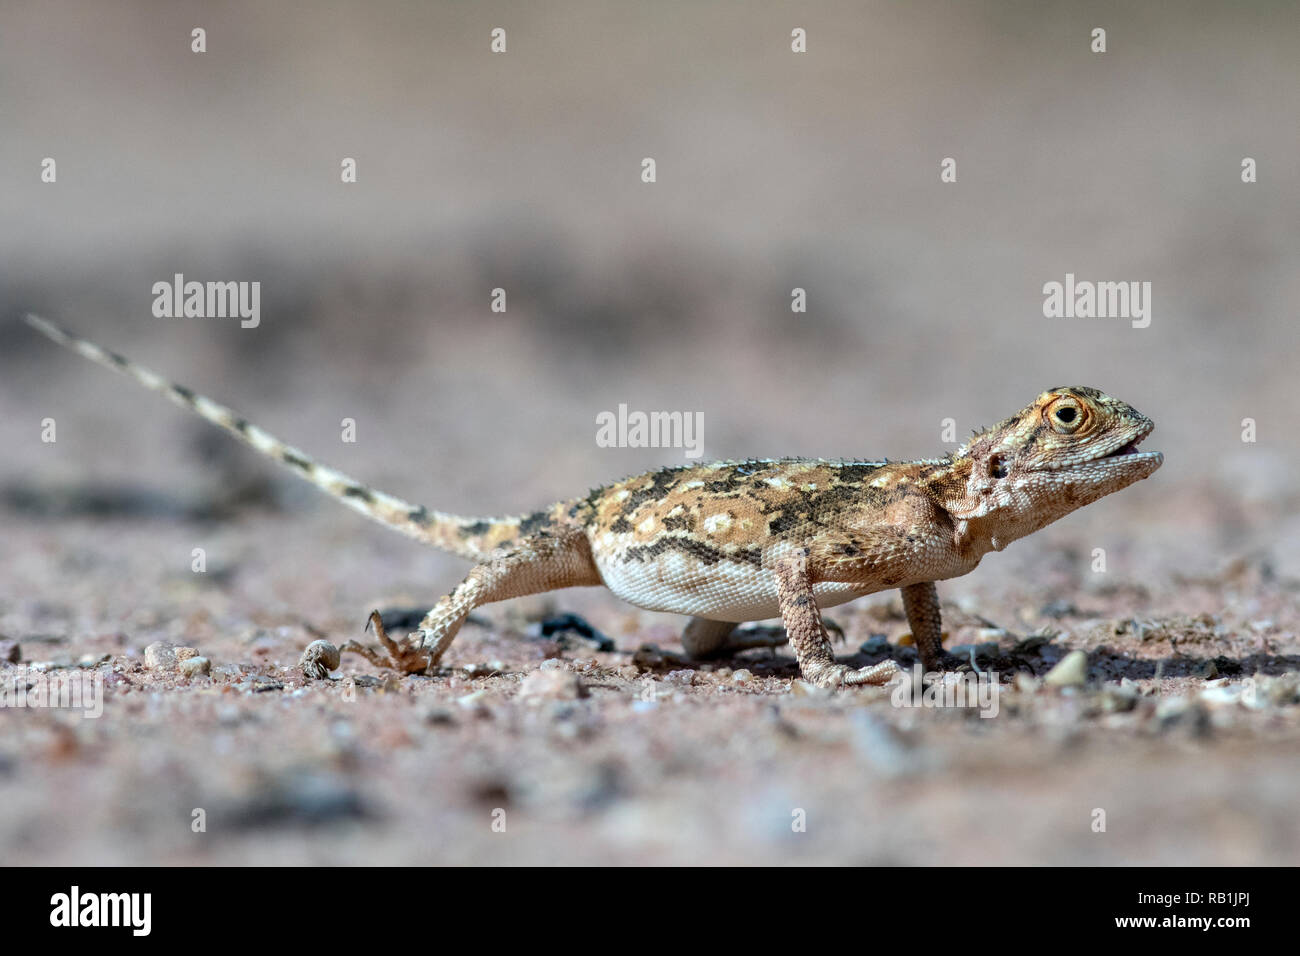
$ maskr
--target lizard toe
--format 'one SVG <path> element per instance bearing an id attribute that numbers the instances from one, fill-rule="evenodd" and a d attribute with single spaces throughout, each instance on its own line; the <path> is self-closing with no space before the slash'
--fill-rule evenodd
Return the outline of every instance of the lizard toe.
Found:
<path id="1" fill-rule="evenodd" d="M 887 683 L 900 671 L 896 662 L 889 660 L 877 664 L 855 669 L 846 665 L 838 664 L 828 666 L 815 675 L 810 675 L 812 682 L 818 686 L 828 688 L 838 688 L 857 685 L 879 685 Z"/>

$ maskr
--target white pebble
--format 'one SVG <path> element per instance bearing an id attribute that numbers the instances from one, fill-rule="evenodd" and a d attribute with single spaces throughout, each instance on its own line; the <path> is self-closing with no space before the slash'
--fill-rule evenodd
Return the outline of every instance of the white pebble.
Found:
<path id="1" fill-rule="evenodd" d="M 206 657 L 197 656 L 187 658 L 180 661 L 179 665 L 179 669 L 182 674 L 187 677 L 191 677 L 206 675 L 210 673 L 210 662 Z"/>
<path id="2" fill-rule="evenodd" d="M 574 700 L 584 696 L 586 692 L 581 680 L 570 671 L 557 669 L 545 670 L 538 669 L 532 672 L 525 678 L 520 691 L 520 697 L 525 700 Z"/>
<path id="3" fill-rule="evenodd" d="M 160 641 L 147 646 L 144 653 L 145 665 L 147 669 L 157 671 L 167 671 L 175 669 L 177 662 L 176 655 L 171 645 Z"/>
<path id="4" fill-rule="evenodd" d="M 1082 650 L 1074 650 L 1069 653 L 1056 664 L 1043 679 L 1044 685 L 1056 687 L 1076 686 L 1084 684 L 1086 680 L 1087 664 L 1087 656 Z"/>
<path id="5" fill-rule="evenodd" d="M 320 680 L 326 678 L 330 672 L 338 668 L 341 660 L 339 648 L 325 640 L 317 640 L 310 643 L 304 651 L 299 661 L 299 666 L 307 678 Z"/>

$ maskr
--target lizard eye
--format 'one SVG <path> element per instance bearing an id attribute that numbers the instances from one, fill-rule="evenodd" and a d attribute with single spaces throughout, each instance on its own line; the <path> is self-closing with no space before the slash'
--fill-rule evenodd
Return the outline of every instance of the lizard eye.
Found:
<path id="1" fill-rule="evenodd" d="M 1069 434 L 1078 430 L 1085 421 L 1084 410 L 1074 398 L 1060 398 L 1049 407 L 1047 415 L 1049 423 L 1054 431 L 1061 434 Z"/>
<path id="2" fill-rule="evenodd" d="M 998 479 L 1007 477 L 1008 471 L 1006 460 L 1001 456 L 994 456 L 990 462 L 990 473 L 993 478 Z"/>

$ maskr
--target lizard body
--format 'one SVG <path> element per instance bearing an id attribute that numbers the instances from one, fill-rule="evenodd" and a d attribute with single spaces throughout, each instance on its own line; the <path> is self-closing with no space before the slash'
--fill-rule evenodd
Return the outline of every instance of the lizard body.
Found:
<path id="1" fill-rule="evenodd" d="M 603 585 L 620 598 L 643 608 L 691 615 L 682 640 L 689 655 L 699 658 L 761 644 L 733 631 L 737 623 L 781 616 L 804 678 L 824 686 L 886 682 L 898 668 L 890 661 L 857 670 L 835 662 L 820 610 L 876 591 L 899 587 L 922 662 L 929 671 L 943 666 L 939 604 L 934 582 L 966 574 L 988 553 L 1155 472 L 1163 455 L 1136 449 L 1154 425 L 1132 407 L 1090 387 L 1050 388 L 1019 413 L 975 435 L 960 449 L 942 458 L 900 462 L 804 459 L 747 460 L 664 468 L 614 483 L 531 514 L 504 518 L 469 518 L 433 511 L 361 484 L 237 416 L 233 411 L 30 314 L 26 321 L 46 336 L 190 409 L 363 514 L 422 542 L 477 562 L 464 580 L 426 615 L 415 635 L 399 643 L 389 640 L 376 613 L 370 617 L 393 662 L 352 641 L 342 647 L 411 673 L 435 669 L 470 611 L 485 603 L 567 587 Z"/>

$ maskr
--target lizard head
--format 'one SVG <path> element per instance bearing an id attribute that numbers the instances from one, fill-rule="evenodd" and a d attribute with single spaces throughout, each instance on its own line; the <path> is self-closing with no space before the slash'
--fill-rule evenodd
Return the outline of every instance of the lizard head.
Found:
<path id="1" fill-rule="evenodd" d="M 989 546 L 997 550 L 1079 508 L 1151 475 L 1164 462 L 1161 452 L 1142 452 L 1137 447 L 1154 429 L 1152 421 L 1129 405 L 1093 388 L 1077 386 L 1048 389 L 1018 414 L 976 435 L 954 455 L 954 462 L 970 466 L 963 500 L 951 502 L 950 512 L 957 520 L 975 523 L 987 537 Z"/>

